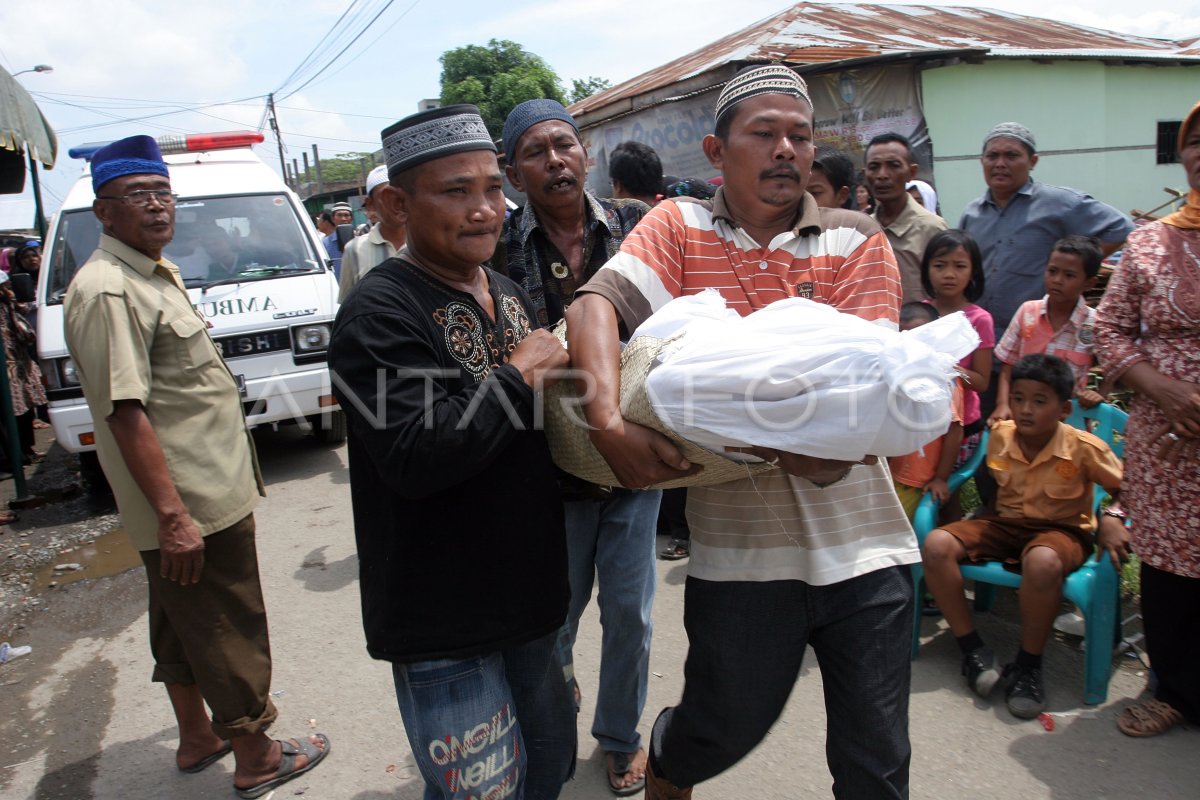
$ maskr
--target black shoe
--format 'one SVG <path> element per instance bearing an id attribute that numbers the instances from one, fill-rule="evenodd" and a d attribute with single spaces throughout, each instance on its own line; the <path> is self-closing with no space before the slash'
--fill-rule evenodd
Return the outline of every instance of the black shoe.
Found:
<path id="1" fill-rule="evenodd" d="M 1034 719 L 1047 708 L 1041 668 L 1021 669 L 1015 664 L 1010 664 L 1005 667 L 1003 677 L 1006 684 L 1006 704 L 1009 710 L 1014 716 L 1024 719 Z"/>
<path id="2" fill-rule="evenodd" d="M 978 695 L 984 698 L 988 697 L 1001 676 L 996 666 L 994 654 L 985 644 L 963 656 L 962 667 L 962 673 L 966 678 L 967 685 Z"/>

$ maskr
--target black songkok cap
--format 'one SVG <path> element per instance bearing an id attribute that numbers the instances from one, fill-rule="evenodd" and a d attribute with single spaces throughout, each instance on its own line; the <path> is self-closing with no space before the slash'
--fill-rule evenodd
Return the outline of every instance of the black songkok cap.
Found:
<path id="1" fill-rule="evenodd" d="M 459 104 L 430 110 L 411 115 L 384 129 L 381 133 L 389 177 L 393 177 L 422 163 L 457 153 L 478 150 L 496 152 L 496 148 L 477 107 L 473 105 Z"/>

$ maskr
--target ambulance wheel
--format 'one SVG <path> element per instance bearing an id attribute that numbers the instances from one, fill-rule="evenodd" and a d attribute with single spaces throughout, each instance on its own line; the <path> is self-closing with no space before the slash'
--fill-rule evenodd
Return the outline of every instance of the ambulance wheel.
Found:
<path id="1" fill-rule="evenodd" d="M 85 451 L 79 453 L 81 479 L 84 490 L 91 495 L 98 495 L 111 494 L 111 490 L 99 461 L 97 451 Z"/>
<path id="2" fill-rule="evenodd" d="M 323 414 L 311 416 L 309 420 L 313 429 L 313 434 L 321 444 L 339 444 L 345 441 L 347 437 L 347 421 L 344 411 L 339 409 Z"/>

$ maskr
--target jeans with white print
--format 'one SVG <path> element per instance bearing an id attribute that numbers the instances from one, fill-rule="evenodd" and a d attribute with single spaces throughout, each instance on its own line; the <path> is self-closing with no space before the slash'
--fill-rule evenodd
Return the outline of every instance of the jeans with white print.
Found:
<path id="1" fill-rule="evenodd" d="M 575 769 L 576 723 L 574 703 L 556 647 L 557 631 L 533 641 L 476 657 L 392 664 L 400 712 L 412 750 L 425 783 L 424 800 L 554 800 Z"/>

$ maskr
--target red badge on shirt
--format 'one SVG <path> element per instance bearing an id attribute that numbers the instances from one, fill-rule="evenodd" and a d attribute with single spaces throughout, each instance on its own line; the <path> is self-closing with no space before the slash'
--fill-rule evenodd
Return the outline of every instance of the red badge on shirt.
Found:
<path id="1" fill-rule="evenodd" d="M 1073 479 L 1078 473 L 1079 469 L 1075 464 L 1069 461 L 1060 461 L 1055 468 L 1056 473 L 1063 478 L 1067 480 Z"/>

